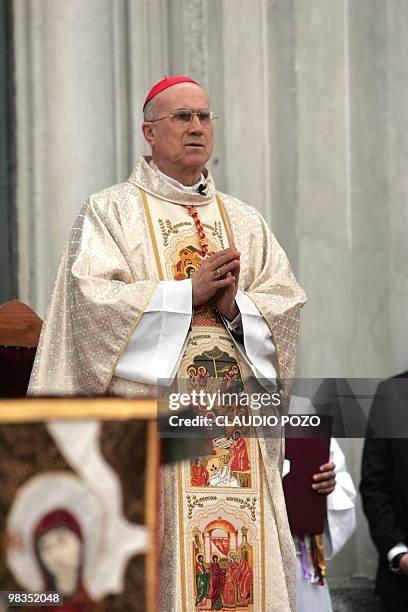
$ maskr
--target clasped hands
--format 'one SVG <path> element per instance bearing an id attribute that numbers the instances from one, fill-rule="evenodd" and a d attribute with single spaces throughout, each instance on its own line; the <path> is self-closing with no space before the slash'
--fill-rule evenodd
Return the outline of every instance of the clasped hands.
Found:
<path id="1" fill-rule="evenodd" d="M 210 299 L 214 298 L 214 303 L 219 312 L 231 321 L 238 315 L 239 311 L 235 301 L 238 286 L 240 267 L 240 253 L 234 248 L 229 248 L 220 251 L 204 259 L 198 271 L 192 278 L 192 298 L 193 306 L 199 306 L 207 303 Z"/>

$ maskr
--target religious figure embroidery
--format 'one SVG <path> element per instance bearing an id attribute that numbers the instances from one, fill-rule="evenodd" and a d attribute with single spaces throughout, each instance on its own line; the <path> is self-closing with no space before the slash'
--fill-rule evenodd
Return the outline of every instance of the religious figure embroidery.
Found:
<path id="1" fill-rule="evenodd" d="M 247 488 L 251 487 L 251 466 L 247 443 L 240 430 L 234 430 L 233 435 L 223 435 L 211 441 L 214 454 L 204 457 L 199 457 L 193 460 L 191 464 L 191 486 L 198 487 L 206 487 L 210 486 L 219 487 L 234 487 Z"/>
<path id="2" fill-rule="evenodd" d="M 175 280 L 183 280 L 192 277 L 199 269 L 205 254 L 190 244 L 179 252 L 179 259 L 173 267 L 173 275 Z"/>
<path id="3" fill-rule="evenodd" d="M 207 254 L 210 255 L 221 249 L 225 248 L 222 233 L 222 227 L 220 222 L 215 221 L 213 225 L 207 224 L 203 224 L 206 229 L 210 231 L 210 237 L 205 248 L 200 246 L 197 239 L 197 233 L 193 223 L 190 221 L 182 221 L 174 224 L 170 219 L 161 219 L 157 220 L 163 251 L 163 262 L 168 271 L 168 275 L 175 280 L 182 280 L 190 278 L 197 272 L 203 260 Z"/>
<path id="4" fill-rule="evenodd" d="M 63 606 L 51 603 L 44 608 L 50 611 L 75 612 L 92 612 L 97 609 L 99 597 L 94 597 L 98 579 L 94 570 L 98 560 L 97 552 L 103 545 L 104 519 L 99 499 L 75 476 L 69 472 L 45 473 L 29 478 L 17 491 L 7 519 L 7 562 L 18 582 L 28 590 L 57 591 L 64 595 Z"/>
<path id="5" fill-rule="evenodd" d="M 205 465 L 205 461 L 200 456 L 193 461 L 191 469 L 191 485 L 197 487 L 202 487 L 208 486 L 209 482 L 209 474 Z"/>
<path id="6" fill-rule="evenodd" d="M 205 600 L 208 594 L 210 586 L 210 571 L 206 567 L 204 563 L 204 557 L 202 554 L 198 554 L 196 564 L 196 586 L 197 594 L 195 606 L 196 606 Z"/>
<path id="7" fill-rule="evenodd" d="M 249 611 L 253 610 L 253 573 L 251 561 L 253 554 L 253 548 L 248 542 L 248 529 L 243 527 L 239 530 L 229 521 L 220 517 L 208 523 L 202 532 L 197 528 L 193 529 L 193 556 L 195 560 L 196 582 L 196 596 L 195 605 L 197 610 L 240 610 L 244 609 Z"/>
<path id="8" fill-rule="evenodd" d="M 43 516 L 34 529 L 33 538 L 33 544 L 35 555 L 43 577 L 43 590 L 64 592 L 64 606 L 47 606 L 46 609 L 53 612 L 58 610 L 70 612 L 84 610 L 91 612 L 96 609 L 96 605 L 88 595 L 83 585 L 83 568 L 84 546 L 83 534 L 80 526 L 73 514 L 63 508 L 58 508 Z"/>

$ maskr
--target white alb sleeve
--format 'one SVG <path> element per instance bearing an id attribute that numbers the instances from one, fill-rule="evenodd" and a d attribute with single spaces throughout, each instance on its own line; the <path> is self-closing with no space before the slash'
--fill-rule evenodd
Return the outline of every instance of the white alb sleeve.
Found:
<path id="1" fill-rule="evenodd" d="M 356 529 L 356 517 L 354 500 L 356 496 L 356 491 L 351 477 L 347 470 L 345 456 L 336 440 L 332 437 L 330 447 L 330 461 L 334 462 L 336 466 L 336 485 L 334 490 L 327 498 L 327 519 L 324 534 L 324 544 L 325 558 L 330 559 L 343 547 Z"/>
<path id="2" fill-rule="evenodd" d="M 400 542 L 389 550 L 387 554 L 387 559 L 391 564 L 392 559 L 397 555 L 402 553 L 404 554 L 408 552 L 408 548 L 406 544 L 402 542 Z"/>
<path id="3" fill-rule="evenodd" d="M 153 385 L 170 385 L 178 368 L 185 346 L 192 316 L 192 290 L 191 279 L 180 281 L 161 281 L 154 292 L 143 315 L 131 336 L 125 349 L 116 366 L 115 375 L 122 378 L 141 383 Z"/>
<path id="4" fill-rule="evenodd" d="M 278 368 L 276 354 L 276 349 L 272 339 L 272 334 L 265 320 L 251 299 L 239 289 L 236 296 L 236 303 L 240 312 L 238 316 L 232 321 L 223 318 L 239 351 L 248 364 L 255 375 L 259 379 L 265 379 L 275 385 L 276 381 Z M 242 343 L 236 336 L 237 334 L 243 337 Z"/>

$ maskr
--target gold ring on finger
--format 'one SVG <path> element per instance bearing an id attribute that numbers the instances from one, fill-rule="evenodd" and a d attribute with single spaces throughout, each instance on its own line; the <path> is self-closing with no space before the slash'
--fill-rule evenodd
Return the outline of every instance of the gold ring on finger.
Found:
<path id="1" fill-rule="evenodd" d="M 213 279 L 216 280 L 220 278 L 221 274 L 220 267 L 212 272 Z"/>

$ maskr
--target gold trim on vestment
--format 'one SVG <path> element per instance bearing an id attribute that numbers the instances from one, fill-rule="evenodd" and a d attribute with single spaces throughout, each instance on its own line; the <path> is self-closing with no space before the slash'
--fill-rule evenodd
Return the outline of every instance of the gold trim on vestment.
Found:
<path id="1" fill-rule="evenodd" d="M 184 532 L 183 509 L 183 501 L 182 478 L 182 467 L 180 463 L 177 467 L 178 487 L 179 506 L 178 510 L 179 514 L 180 544 L 181 552 L 181 581 L 182 603 L 182 612 L 186 612 L 186 595 L 185 574 L 186 564 L 185 560 L 184 539 Z"/>
<path id="2" fill-rule="evenodd" d="M 265 548 L 265 534 L 264 511 L 264 487 L 266 482 L 266 474 L 263 474 L 264 469 L 263 466 L 262 453 L 258 441 L 259 463 L 259 471 L 260 493 L 260 502 L 261 524 L 261 530 L 262 550 L 261 552 L 262 560 L 261 564 L 262 568 L 262 575 L 261 579 L 262 585 L 262 608 L 263 612 L 267 612 L 266 609 L 266 586 L 265 575 L 266 571 Z"/>
<path id="3" fill-rule="evenodd" d="M 138 186 L 141 195 L 144 209 L 148 225 L 151 240 L 155 256 L 158 274 L 160 280 L 164 280 L 164 276 L 159 253 L 157 243 L 150 211 L 148 204 L 146 192 Z"/>
<path id="4" fill-rule="evenodd" d="M 159 459 L 159 441 L 156 422 L 151 420 L 148 425 L 148 431 L 147 438 L 148 442 L 147 449 L 148 451 L 146 469 L 145 500 L 145 523 L 148 529 L 148 544 L 146 558 L 145 578 L 146 592 L 146 608 L 147 612 L 157 612 L 158 589 L 159 583 L 159 570 L 157 552 L 157 543 L 158 533 L 157 529 L 158 495 Z"/>
<path id="5" fill-rule="evenodd" d="M 224 225 L 227 235 L 229 243 L 229 247 L 235 247 L 235 243 L 228 218 L 225 209 L 223 202 L 217 191 L 215 195 L 218 206 Z"/>
<path id="6" fill-rule="evenodd" d="M 61 398 L 57 397 L 53 398 L 30 397 L 22 399 L 0 399 L 0 423 L 39 422 L 53 420 L 73 420 L 94 419 L 119 421 L 136 419 L 137 420 L 157 419 L 157 399 L 124 399 L 116 397 L 98 398 Z"/>

